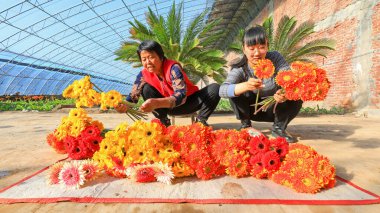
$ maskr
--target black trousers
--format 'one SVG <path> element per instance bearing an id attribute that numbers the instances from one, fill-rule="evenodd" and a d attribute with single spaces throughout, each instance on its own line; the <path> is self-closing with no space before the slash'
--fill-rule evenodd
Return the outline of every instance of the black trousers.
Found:
<path id="1" fill-rule="evenodd" d="M 252 92 L 247 92 L 237 97 L 230 98 L 230 102 L 238 120 L 241 120 L 242 124 L 250 124 L 252 119 L 253 121 L 266 122 L 274 122 L 273 127 L 282 128 L 280 129 L 285 130 L 290 122 L 292 120 L 296 117 L 300 110 L 303 102 L 301 100 L 293 101 L 289 100 L 282 103 L 277 104 L 275 111 L 273 114 L 274 104 L 265 111 L 261 111 L 254 115 L 255 110 L 255 106 L 250 105 L 255 104 L 256 98 L 256 94 Z M 263 99 L 259 98 L 259 102 Z"/>
<path id="2" fill-rule="evenodd" d="M 216 83 L 213 83 L 203 88 L 189 96 L 187 98 L 185 103 L 179 106 L 175 107 L 171 109 L 167 108 L 162 108 L 156 109 L 152 112 L 156 118 L 161 119 L 167 118 L 167 115 L 180 115 L 193 113 L 199 110 L 198 117 L 199 120 L 207 120 L 212 113 L 215 109 L 220 99 L 219 93 L 219 89 L 220 85 Z M 144 100 L 151 98 L 163 98 L 163 96 L 152 86 L 146 83 L 143 87 L 142 94 Z"/>

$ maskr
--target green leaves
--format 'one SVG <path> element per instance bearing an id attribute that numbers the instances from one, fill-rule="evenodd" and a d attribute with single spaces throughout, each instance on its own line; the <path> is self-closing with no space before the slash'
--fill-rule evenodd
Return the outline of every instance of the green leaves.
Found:
<path id="1" fill-rule="evenodd" d="M 60 104 L 63 105 L 74 104 L 74 100 L 72 99 L 67 99 L 61 100 L 55 99 L 57 100 L 47 100 L 27 101 L 23 100 L 15 101 L 9 101 L 11 100 L 4 101 L 0 101 L 0 111 L 16 111 L 29 110 L 46 111 L 50 111 L 56 106 Z"/>
<path id="2" fill-rule="evenodd" d="M 314 33 L 314 22 L 307 22 L 301 23 L 296 29 L 297 22 L 294 17 L 290 18 L 287 16 L 283 16 L 278 25 L 275 36 L 273 36 L 273 20 L 272 17 L 267 18 L 263 23 L 263 27 L 266 29 L 267 33 L 272 33 L 267 35 L 274 40 L 270 44 L 270 50 L 275 50 L 279 52 L 284 56 L 285 60 L 289 63 L 296 61 L 307 61 L 312 62 L 310 57 L 318 55 L 319 56 L 327 57 L 327 53 L 331 50 L 335 50 L 335 41 L 331 39 L 326 38 L 314 40 L 308 42 L 304 42 L 310 35 Z"/>
<path id="3" fill-rule="evenodd" d="M 311 57 L 314 56 L 321 56 L 326 58 L 330 50 L 335 50 L 335 40 L 327 38 L 318 39 L 305 42 L 305 40 L 310 40 L 308 37 L 314 33 L 314 23 L 309 21 L 301 23 L 297 28 L 297 22 L 294 17 L 290 18 L 287 16 L 283 16 L 278 25 L 276 32 L 274 32 L 273 21 L 272 16 L 265 19 L 262 25 L 265 29 L 268 37 L 269 47 L 270 52 L 274 50 L 280 52 L 288 63 L 291 63 L 295 61 L 305 61 L 312 62 Z M 241 29 L 234 42 L 230 45 L 228 50 L 237 52 L 238 53 L 242 53 L 241 49 L 242 45 L 241 42 L 245 31 Z"/>
<path id="4" fill-rule="evenodd" d="M 115 53 L 118 57 L 114 60 L 121 60 L 125 62 L 132 63 L 133 67 L 138 67 L 142 66 L 136 52 L 139 44 L 144 40 L 154 40 L 161 44 L 167 58 L 180 62 L 185 71 L 194 82 L 205 76 L 215 77 L 221 83 L 225 72 L 223 68 L 226 62 L 224 59 L 224 53 L 220 50 L 211 49 L 210 46 L 220 39 L 221 33 L 217 33 L 209 34 L 210 30 L 217 26 L 220 20 L 215 20 L 211 22 L 206 22 L 206 16 L 209 11 L 207 10 L 196 16 L 189 22 L 188 26 L 184 31 L 182 28 L 183 24 L 182 15 L 183 3 L 176 5 L 174 0 L 167 16 L 156 15 L 150 7 L 146 15 L 147 26 L 137 20 L 130 22 L 131 26 L 130 30 L 131 36 L 129 37 L 131 41 L 125 42 Z"/>

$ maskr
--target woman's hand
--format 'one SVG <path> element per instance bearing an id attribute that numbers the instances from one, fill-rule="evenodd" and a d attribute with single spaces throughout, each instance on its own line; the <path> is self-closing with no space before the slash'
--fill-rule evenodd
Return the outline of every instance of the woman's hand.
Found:
<path id="1" fill-rule="evenodd" d="M 234 96 L 239 96 L 244 93 L 249 91 L 253 91 L 254 90 L 263 88 L 265 86 L 261 83 L 263 82 L 259 79 L 251 78 L 249 78 L 248 81 L 236 84 L 234 94 L 236 95 Z"/>
<path id="2" fill-rule="evenodd" d="M 281 103 L 285 102 L 287 99 L 285 96 L 285 92 L 284 94 L 281 89 L 280 90 L 276 90 L 278 91 L 274 94 L 274 100 L 275 98 L 276 102 Z"/>
<path id="3" fill-rule="evenodd" d="M 262 83 L 261 79 L 251 78 L 250 77 L 246 83 L 245 81 L 246 89 L 249 91 L 251 91 L 263 88 L 265 86 Z"/>
<path id="4" fill-rule="evenodd" d="M 141 105 L 140 110 L 143 112 L 151 112 L 155 109 L 158 108 L 158 104 L 157 102 L 158 100 L 154 98 L 151 98 L 147 100 Z"/>
<path id="5" fill-rule="evenodd" d="M 126 113 L 128 109 L 128 107 L 127 103 L 123 102 L 120 103 L 114 107 L 117 112 L 122 113 Z"/>

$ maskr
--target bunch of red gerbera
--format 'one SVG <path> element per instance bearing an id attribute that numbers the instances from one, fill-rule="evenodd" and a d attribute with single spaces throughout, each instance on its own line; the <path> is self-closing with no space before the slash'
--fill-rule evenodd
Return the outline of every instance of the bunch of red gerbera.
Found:
<path id="1" fill-rule="evenodd" d="M 319 154 L 313 149 L 309 146 L 301 144 L 292 144 L 289 148 L 289 152 L 286 156 L 279 170 L 272 175 L 271 178 L 274 182 L 287 186 L 293 189 L 298 192 L 305 193 L 315 193 L 319 191 L 323 188 L 332 188 L 335 184 L 336 181 L 335 176 L 335 167 L 330 163 L 329 159 Z"/>
<path id="2" fill-rule="evenodd" d="M 249 151 L 251 154 L 249 161 L 252 167 L 251 175 L 257 178 L 265 178 L 269 177 L 280 168 L 282 160 L 284 159 L 289 150 L 289 146 L 285 139 L 280 137 L 272 139 L 269 139 L 263 135 L 259 135 L 250 139 L 249 144 Z"/>
<path id="3" fill-rule="evenodd" d="M 82 131 L 78 137 L 68 136 L 67 136 L 63 139 L 63 143 L 65 147 L 65 149 L 71 159 L 78 160 L 89 158 L 92 158 L 93 154 L 97 151 L 99 150 L 99 145 L 102 140 L 101 132 L 97 126 L 92 125 L 87 127 Z"/>

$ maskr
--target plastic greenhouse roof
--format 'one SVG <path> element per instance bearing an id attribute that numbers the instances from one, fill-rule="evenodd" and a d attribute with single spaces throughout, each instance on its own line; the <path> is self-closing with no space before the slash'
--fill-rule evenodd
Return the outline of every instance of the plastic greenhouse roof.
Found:
<path id="1" fill-rule="evenodd" d="M 131 26 L 128 21 L 138 20 L 145 23 L 145 14 L 150 6 L 153 11 L 165 17 L 171 7 L 173 0 L 11 0 L 0 0 L 0 95 L 10 95 L 14 94 L 27 95 L 36 95 L 40 94 L 53 95 L 61 94 L 63 90 L 76 79 L 80 79 L 85 75 L 91 75 L 93 82 L 105 91 L 115 89 L 124 94 L 128 93 L 136 76 L 140 69 L 132 68 L 130 64 L 114 60 L 116 57 L 114 53 L 120 46 L 123 41 L 127 41 L 130 35 L 128 30 Z M 207 8 L 211 9 L 214 1 L 210 0 L 183 0 L 183 13 L 184 27 L 194 17 Z M 180 0 L 174 0 L 178 4 Z"/>

